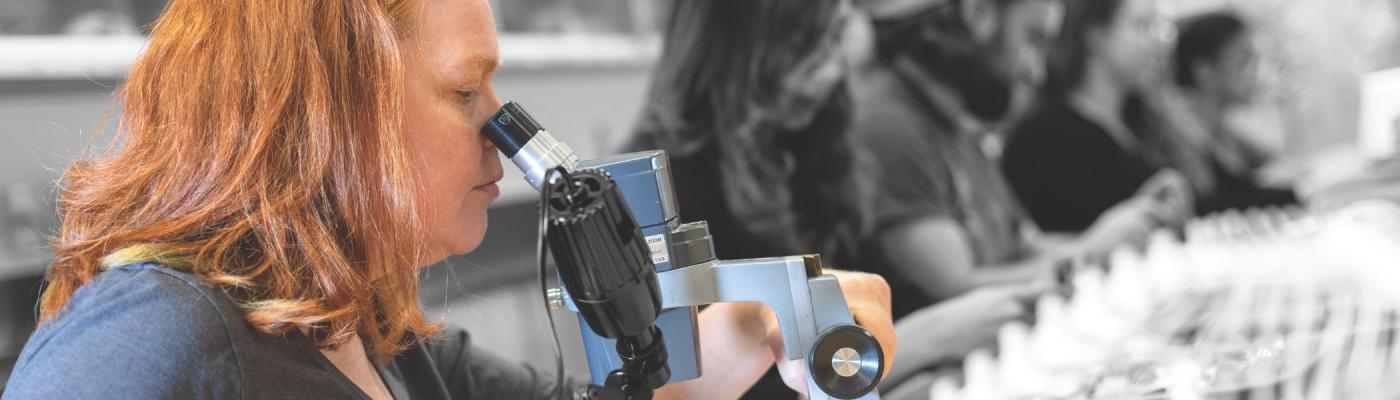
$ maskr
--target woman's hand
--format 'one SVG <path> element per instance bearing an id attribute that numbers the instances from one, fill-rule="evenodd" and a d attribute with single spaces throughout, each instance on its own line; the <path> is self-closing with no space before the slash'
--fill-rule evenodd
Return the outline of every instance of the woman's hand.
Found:
<path id="1" fill-rule="evenodd" d="M 883 277 L 873 274 L 846 271 L 826 270 L 825 273 L 836 276 L 851 314 L 856 323 L 870 332 L 880 343 L 885 359 L 884 375 L 888 374 L 895 358 L 897 341 L 892 315 L 890 287 Z M 769 345 L 785 384 L 799 393 L 806 394 L 807 370 L 804 359 L 786 360 L 781 333 L 776 317 L 769 311 L 766 315 L 768 327 L 767 336 Z"/>
<path id="2" fill-rule="evenodd" d="M 1148 198 L 1148 207 L 1147 212 L 1155 219 L 1158 224 L 1166 226 L 1176 226 L 1184 223 L 1194 215 L 1194 196 L 1192 187 L 1184 175 L 1177 171 L 1169 169 L 1161 170 L 1142 184 L 1138 192 L 1138 197 Z"/>
<path id="3" fill-rule="evenodd" d="M 1162 170 L 1143 184 L 1136 195 L 1116 205 L 1100 216 L 1081 238 L 1078 253 L 1085 254 L 1094 254 L 1105 253 L 1122 246 L 1143 243 L 1152 232 L 1160 227 L 1177 226 L 1182 224 L 1193 215 L 1192 194 L 1189 184 L 1181 174 L 1173 170 Z"/>
<path id="4" fill-rule="evenodd" d="M 1071 249 L 1073 254 L 1097 254 L 1106 253 L 1121 246 L 1142 243 L 1158 225 L 1157 221 L 1150 210 L 1152 206 L 1150 198 L 1142 196 L 1135 196 L 1116 205 L 1101 215 L 1089 229 L 1080 237 L 1079 246 Z"/>
<path id="5" fill-rule="evenodd" d="M 798 392 L 806 393 L 806 369 L 801 362 L 788 363 L 783 349 L 781 333 L 776 316 L 767 306 L 757 303 L 722 303 L 709 306 L 698 315 L 703 369 L 701 378 L 664 386 L 657 391 L 656 399 L 724 399 L 737 398 L 750 388 L 777 360 L 785 383 Z M 837 277 L 849 309 L 856 322 L 871 332 L 881 344 L 888 365 L 892 365 L 895 353 L 895 332 L 891 314 L 890 288 L 884 279 L 876 275 L 863 273 L 826 270 Z"/>

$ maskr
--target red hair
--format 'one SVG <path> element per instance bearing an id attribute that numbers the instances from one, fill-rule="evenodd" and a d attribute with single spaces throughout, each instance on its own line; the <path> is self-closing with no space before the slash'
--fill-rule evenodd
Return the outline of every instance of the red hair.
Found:
<path id="1" fill-rule="evenodd" d="M 63 223 L 53 245 L 54 256 L 40 310 L 43 322 L 57 317 L 76 290 L 108 266 L 133 262 L 183 260 L 169 266 L 182 269 L 227 292 L 244 311 L 249 324 L 267 335 L 281 335 L 296 329 L 307 333 L 321 349 L 343 344 L 358 332 L 380 358 L 405 350 L 412 335 L 425 336 L 437 332 L 438 325 L 426 322 L 418 301 L 417 263 L 423 236 L 414 206 L 414 174 L 401 128 L 404 71 L 398 48 L 409 28 L 405 1 L 281 0 L 212 1 L 173 0 L 153 27 L 151 43 L 116 94 L 122 111 L 115 140 L 106 152 L 74 163 L 64 174 L 60 207 Z M 120 259 L 136 246 L 150 258 Z"/>

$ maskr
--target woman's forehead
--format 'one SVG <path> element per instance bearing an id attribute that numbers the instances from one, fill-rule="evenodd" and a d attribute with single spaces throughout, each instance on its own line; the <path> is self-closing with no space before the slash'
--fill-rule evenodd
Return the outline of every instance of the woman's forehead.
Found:
<path id="1" fill-rule="evenodd" d="M 494 20 L 487 0 L 421 0 L 424 4 L 417 16 L 417 31 L 411 40 L 421 47 L 424 54 L 432 59 L 432 63 L 446 70 L 464 73 L 486 69 L 494 69 L 499 63 L 499 51 Z"/>

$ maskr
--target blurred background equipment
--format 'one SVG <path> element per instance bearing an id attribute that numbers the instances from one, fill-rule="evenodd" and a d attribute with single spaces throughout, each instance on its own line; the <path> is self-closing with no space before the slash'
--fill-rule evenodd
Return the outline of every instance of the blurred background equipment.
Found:
<path id="1" fill-rule="evenodd" d="M 1297 209 L 1271 209 L 1225 214 L 1194 221 L 1186 227 L 1185 241 L 1161 232 L 1143 252 L 1125 248 L 1115 253 L 1105 267 L 1083 266 L 1067 287 L 1067 297 L 1057 294 L 1040 298 L 1034 327 L 1015 323 L 1002 328 L 996 356 L 983 350 L 966 358 L 961 382 L 946 376 L 932 386 L 932 399 L 997 399 L 1030 398 L 1196 399 L 1211 398 L 1274 399 L 1397 398 L 1400 388 L 1394 378 L 1400 371 L 1400 295 L 1393 289 L 1400 281 L 1400 206 L 1388 201 L 1369 201 L 1330 211 L 1311 212 Z"/>

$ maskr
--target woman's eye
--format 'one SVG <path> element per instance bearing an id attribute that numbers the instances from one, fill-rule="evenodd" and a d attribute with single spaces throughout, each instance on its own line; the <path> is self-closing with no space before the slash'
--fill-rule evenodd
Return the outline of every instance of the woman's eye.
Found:
<path id="1" fill-rule="evenodd" d="M 476 95 L 476 91 L 457 91 L 458 96 L 462 98 L 465 101 L 470 101 L 474 99 Z"/>

